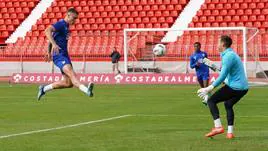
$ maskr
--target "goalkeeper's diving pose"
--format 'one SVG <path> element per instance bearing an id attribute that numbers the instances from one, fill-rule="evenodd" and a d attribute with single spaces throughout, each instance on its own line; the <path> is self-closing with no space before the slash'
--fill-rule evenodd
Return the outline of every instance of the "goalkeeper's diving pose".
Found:
<path id="1" fill-rule="evenodd" d="M 206 58 L 207 58 L 207 53 L 203 51 L 200 50 L 201 46 L 200 42 L 195 42 L 194 45 L 195 51 L 190 57 L 190 66 L 193 70 L 194 68 L 196 72 L 197 79 L 201 88 L 207 87 L 209 83 L 209 67 L 203 63 L 203 59 Z M 207 98 L 204 98 L 202 102 L 205 104 L 207 104 Z"/>
<path id="2" fill-rule="evenodd" d="M 226 138 L 230 139 L 234 138 L 233 130 L 234 120 L 234 114 L 233 107 L 248 91 L 248 83 L 247 78 L 245 74 L 244 68 L 239 56 L 230 47 L 232 44 L 232 39 L 228 36 L 221 36 L 219 40 L 218 50 L 219 50 L 221 56 L 222 64 L 221 71 L 218 78 L 209 86 L 205 88 L 198 89 L 198 95 L 203 98 L 216 87 L 223 83 L 224 81 L 225 85 L 218 90 L 209 98 L 207 102 L 211 113 L 214 120 L 214 127 L 209 133 L 204 136 L 211 137 L 218 134 L 224 133 L 224 129 L 221 123 L 219 112 L 217 105 L 218 102 L 223 102 L 227 113 L 228 131 L 226 137 Z"/>

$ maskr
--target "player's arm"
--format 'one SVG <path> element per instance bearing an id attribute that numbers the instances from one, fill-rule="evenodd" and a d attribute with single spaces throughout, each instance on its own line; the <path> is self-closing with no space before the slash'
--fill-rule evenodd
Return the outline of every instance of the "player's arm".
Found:
<path id="1" fill-rule="evenodd" d="M 233 57 L 230 55 L 223 57 L 222 64 L 221 73 L 220 71 L 219 77 L 215 80 L 217 81 L 215 81 L 211 84 L 215 87 L 219 86 L 222 82 L 223 83 L 227 76 L 231 68 L 232 64 Z"/>
<path id="2" fill-rule="evenodd" d="M 52 33 L 56 31 L 56 29 L 51 25 L 47 27 L 45 31 L 45 34 L 47 38 L 51 44 L 52 45 L 51 52 L 51 53 L 55 52 L 58 53 L 60 48 L 56 43 L 52 35 Z"/>
<path id="3" fill-rule="evenodd" d="M 198 66 L 197 64 L 199 63 L 196 61 L 195 60 L 191 55 L 190 60 L 190 68 L 193 69 Z"/>
<path id="4" fill-rule="evenodd" d="M 226 56 L 223 57 L 222 62 L 222 68 L 219 76 L 212 84 L 205 88 L 202 88 L 197 91 L 199 97 L 203 98 L 203 100 L 206 96 L 207 98 L 207 94 L 212 91 L 215 87 L 219 86 L 226 78 L 231 68 L 232 64 L 232 58 L 234 58 L 230 55 Z"/>

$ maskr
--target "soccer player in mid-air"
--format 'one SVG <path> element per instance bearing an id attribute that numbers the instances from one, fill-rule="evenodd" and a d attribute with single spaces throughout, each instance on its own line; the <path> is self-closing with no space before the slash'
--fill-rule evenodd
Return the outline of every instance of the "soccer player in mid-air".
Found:
<path id="1" fill-rule="evenodd" d="M 196 72 L 197 79 L 201 88 L 207 87 L 209 83 L 209 67 L 203 63 L 203 59 L 206 58 L 207 58 L 207 53 L 203 51 L 199 50 L 201 49 L 201 45 L 200 42 L 195 42 L 194 45 L 195 51 L 190 57 L 190 66 L 193 70 L 194 68 Z M 207 100 L 205 99 L 203 99 L 202 103 L 206 105 L 207 104 Z"/>
<path id="2" fill-rule="evenodd" d="M 49 26 L 45 31 L 46 36 L 48 39 L 50 44 L 50 48 L 48 52 L 46 57 L 48 62 L 52 59 L 55 65 L 60 69 L 64 79 L 60 81 L 50 84 L 43 86 L 42 84 L 39 88 L 38 96 L 37 99 L 40 100 L 42 96 L 46 94 L 46 92 L 51 91 L 49 90 L 57 89 L 70 88 L 74 86 L 78 88 L 87 95 L 91 97 L 93 96 L 93 83 L 90 83 L 87 87 L 80 83 L 80 82 L 76 77 L 76 75 L 73 69 L 71 61 L 69 57 L 67 48 L 68 44 L 68 40 L 70 32 L 69 31 L 69 25 L 73 25 L 78 17 L 78 13 L 74 8 L 70 8 L 67 12 L 65 18 L 60 20 L 54 24 Z"/>
<path id="3" fill-rule="evenodd" d="M 234 112 L 233 107 L 248 91 L 248 83 L 247 78 L 245 74 L 244 68 L 239 56 L 235 53 L 231 47 L 232 43 L 232 39 L 228 36 L 224 36 L 226 35 L 220 37 L 218 48 L 221 53 L 222 66 L 221 71 L 218 78 L 209 86 L 205 88 L 198 89 L 198 95 L 203 98 L 216 87 L 220 85 L 224 81 L 225 85 L 214 93 L 208 100 L 208 105 L 213 118 L 215 127 L 210 132 L 205 135 L 207 137 L 212 137 L 218 134 L 224 133 L 224 129 L 221 123 L 219 111 L 217 104 L 221 102 L 224 102 L 225 109 L 227 113 L 228 130 L 226 138 L 230 139 L 234 138 L 233 130 L 234 120 Z"/>

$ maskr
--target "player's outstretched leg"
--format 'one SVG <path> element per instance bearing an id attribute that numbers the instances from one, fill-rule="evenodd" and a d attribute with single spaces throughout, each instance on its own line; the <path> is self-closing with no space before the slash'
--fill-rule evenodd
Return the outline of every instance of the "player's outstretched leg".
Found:
<path id="1" fill-rule="evenodd" d="M 94 94 L 93 93 L 94 84 L 93 83 L 89 83 L 88 85 L 88 89 L 87 94 L 88 96 L 93 97 Z"/>
<path id="2" fill-rule="evenodd" d="M 44 94 L 45 96 L 44 88 L 45 86 L 44 85 L 40 85 L 39 88 L 37 99 L 39 101 Z"/>
<path id="3" fill-rule="evenodd" d="M 76 77 L 76 75 L 74 71 L 73 70 L 72 66 L 70 64 L 66 64 L 63 68 L 63 72 L 68 76 L 72 83 L 72 84 L 78 88 L 87 95 L 91 97 L 93 96 L 93 90 L 94 84 L 92 83 L 89 84 L 88 87 L 87 87 L 80 82 Z"/>
<path id="4" fill-rule="evenodd" d="M 41 85 L 40 84 L 37 98 L 38 102 L 42 97 L 43 96 L 49 91 L 53 90 L 54 89 L 58 89 L 69 88 L 73 87 L 73 85 L 70 79 L 65 75 L 62 76 L 64 77 L 63 80 L 55 82 L 51 84 L 45 85 Z"/>

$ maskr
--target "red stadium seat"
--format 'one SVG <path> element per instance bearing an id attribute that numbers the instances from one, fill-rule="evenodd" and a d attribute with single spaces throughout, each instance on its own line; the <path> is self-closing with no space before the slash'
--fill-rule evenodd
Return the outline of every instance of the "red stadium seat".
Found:
<path id="1" fill-rule="evenodd" d="M 80 2 L 80 6 L 87 6 L 87 1 L 84 0 Z"/>
<path id="2" fill-rule="evenodd" d="M 0 8 L 5 8 L 6 7 L 5 2 L 1 1 L 0 4 Z"/>
<path id="3" fill-rule="evenodd" d="M 151 20 L 147 17 L 143 17 L 145 18 L 142 18 L 142 22 L 145 23 L 149 23 L 150 21 Z"/>
<path id="4" fill-rule="evenodd" d="M 132 5 L 132 1 L 131 0 L 128 0 L 124 1 L 125 5 Z"/>
<path id="5" fill-rule="evenodd" d="M 126 5 L 122 5 L 124 6 L 121 6 L 120 10 L 122 10 L 124 12 L 128 10 L 128 7 Z"/>
<path id="6" fill-rule="evenodd" d="M 253 12 L 254 15 L 260 15 L 261 13 L 260 9 L 254 9 Z"/>
<path id="7" fill-rule="evenodd" d="M 163 4 L 162 0 L 155 0 L 155 4 Z"/>
<path id="8" fill-rule="evenodd" d="M 166 5 L 159 5 L 158 9 L 161 10 L 166 10 Z"/>
<path id="9" fill-rule="evenodd" d="M 89 12 L 90 10 L 88 6 L 84 6 L 82 9 L 83 12 Z"/>
<path id="10" fill-rule="evenodd" d="M 135 23 L 141 23 L 142 21 L 143 20 L 139 17 L 136 17 L 134 20 Z"/>
<path id="11" fill-rule="evenodd" d="M 173 17 L 167 17 L 166 20 L 167 23 L 174 23 Z"/>
<path id="12" fill-rule="evenodd" d="M 257 20 L 260 21 L 265 21 L 265 16 L 263 15 L 258 15 Z"/>
<path id="13" fill-rule="evenodd" d="M 101 24 L 97 27 L 101 30 L 105 30 L 106 28 L 105 24 Z"/>
<path id="14" fill-rule="evenodd" d="M 140 5 L 147 5 L 147 0 L 140 0 Z"/>
<path id="15" fill-rule="evenodd" d="M 138 28 L 145 28 L 145 26 L 142 22 L 141 24 L 138 24 Z"/>
<path id="16" fill-rule="evenodd" d="M 236 15 L 237 16 L 233 16 L 232 19 L 232 21 L 236 22 L 240 21 L 240 17 Z"/>
<path id="17" fill-rule="evenodd" d="M 247 9 L 248 8 L 248 4 L 246 3 L 241 3 L 240 6 L 241 9 Z"/>
<path id="18" fill-rule="evenodd" d="M 156 17 L 152 17 L 151 19 L 150 17 L 150 22 L 153 23 L 157 23 L 158 21 Z"/>
<path id="19" fill-rule="evenodd" d="M 143 8 L 144 11 L 148 11 L 151 10 L 150 5 L 145 5 Z"/>
<path id="20" fill-rule="evenodd" d="M 174 5 L 170 5 L 172 4 L 168 5 L 167 4 L 166 10 L 171 11 L 169 10 L 174 10 Z"/>
<path id="21" fill-rule="evenodd" d="M 29 8 L 25 7 L 27 8 L 23 8 L 22 11 L 24 13 L 30 13 L 30 12 Z"/>
<path id="22" fill-rule="evenodd" d="M 131 14 L 132 17 L 138 17 L 139 15 L 137 11 L 133 11 Z"/>
<path id="23" fill-rule="evenodd" d="M 130 17 L 131 15 L 131 13 L 127 11 L 128 12 L 124 12 L 123 16 L 126 17 Z"/>
<path id="24" fill-rule="evenodd" d="M 139 17 L 146 17 L 146 12 L 144 11 L 139 11 Z"/>
<path id="25" fill-rule="evenodd" d="M 152 5 L 151 8 L 151 10 L 158 10 L 158 5 Z"/>
<path id="26" fill-rule="evenodd" d="M 116 5 L 112 7 L 113 9 L 112 10 L 116 12 L 120 11 L 120 7 L 117 5 Z"/>
<path id="27" fill-rule="evenodd" d="M 261 22 L 257 22 L 259 21 L 255 22 L 254 22 L 253 26 L 258 28 L 261 27 Z"/>
<path id="28" fill-rule="evenodd" d="M 227 10 L 220 10 L 220 15 L 224 16 L 228 14 Z"/>
<path id="29" fill-rule="evenodd" d="M 134 5 L 139 5 L 139 0 L 133 0 L 132 3 Z"/>
<path id="30" fill-rule="evenodd" d="M 129 7 L 128 5 L 128 10 L 131 11 L 135 11 L 135 6 L 131 5 Z"/>
<path id="31" fill-rule="evenodd" d="M 153 0 L 148 0 L 147 4 L 152 5 L 156 2 Z"/>
<path id="32" fill-rule="evenodd" d="M 263 21 L 262 23 L 262 27 L 268 28 L 268 21 Z"/>
<path id="33" fill-rule="evenodd" d="M 244 10 L 242 9 L 238 9 L 236 12 L 238 13 L 235 15 L 244 15 Z"/>
<path id="34" fill-rule="evenodd" d="M 158 17 L 158 16 L 162 16 L 162 15 L 161 11 L 156 11 L 154 15 Z"/>
<path id="35" fill-rule="evenodd" d="M 10 19 L 6 19 L 5 22 L 6 25 L 11 25 L 12 24 L 12 20 Z"/>
<path id="36" fill-rule="evenodd" d="M 268 15 L 268 8 L 264 8 L 266 9 L 262 9 L 262 14 L 264 15 Z"/>
<path id="37" fill-rule="evenodd" d="M 171 3 L 170 0 L 163 0 L 163 3 L 166 4 L 170 4 Z"/>
<path id="38" fill-rule="evenodd" d="M 98 12 L 94 12 L 93 15 L 93 17 L 97 18 L 100 17 L 100 13 Z"/>
<path id="39" fill-rule="evenodd" d="M 94 4 L 98 6 L 103 4 L 102 3 L 100 0 L 95 0 L 94 3 Z M 110 3 L 111 4 L 112 4 L 116 1 L 115 0 L 111 0 Z"/>
<path id="40" fill-rule="evenodd" d="M 114 29 L 119 30 L 121 29 L 121 24 L 117 23 L 116 25 L 115 23 L 113 28 L 112 27 L 106 29 L 112 30 L 114 28 Z"/>
<path id="41" fill-rule="evenodd" d="M 116 12 L 116 17 L 123 17 L 123 13 L 121 12 Z"/>
<path id="42" fill-rule="evenodd" d="M 114 23 L 118 23 L 118 18 L 112 18 L 111 21 L 111 23 L 116 24 Z"/>
<path id="43" fill-rule="evenodd" d="M 109 12 L 108 15 L 108 17 L 115 17 L 115 12 Z"/>
<path id="44" fill-rule="evenodd" d="M 134 19 L 130 17 L 129 19 L 128 17 L 126 22 L 129 23 L 133 23 L 134 21 Z"/>
<path id="45" fill-rule="evenodd" d="M 208 21 L 207 20 L 206 16 L 201 16 L 199 19 L 199 21 L 204 22 Z"/>
<path id="46" fill-rule="evenodd" d="M 104 18 L 108 16 L 107 12 L 103 12 L 105 11 L 101 12 L 101 17 Z"/>
<path id="47" fill-rule="evenodd" d="M 120 5 L 124 5 L 124 0 L 118 0 L 117 5 L 122 6 Z"/>
<path id="48" fill-rule="evenodd" d="M 136 11 L 140 11 L 144 9 L 143 8 L 141 5 L 137 5 L 136 7 Z"/>
<path id="49" fill-rule="evenodd" d="M 178 16 L 178 12 L 176 11 L 171 11 L 170 15 L 174 17 L 177 17 Z"/>
<path id="50" fill-rule="evenodd" d="M 12 7 L 13 8 L 8 8 L 8 12 L 10 13 L 14 13 L 15 11 L 16 10 Z"/>
<path id="51" fill-rule="evenodd" d="M 96 18 L 96 21 L 95 22 L 99 24 L 103 23 L 103 19 L 101 18 Z"/>
<path id="52" fill-rule="evenodd" d="M 217 16 L 219 15 L 219 11 L 217 10 L 212 10 L 212 15 Z"/>
<path id="53" fill-rule="evenodd" d="M 162 15 L 166 17 L 170 16 L 170 15 L 169 11 L 164 11 L 163 10 Z"/>

